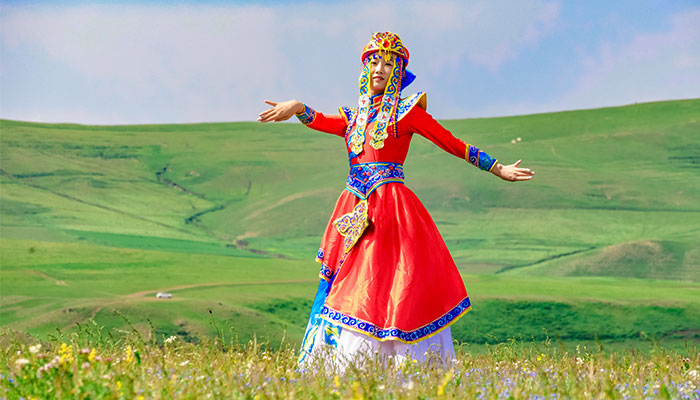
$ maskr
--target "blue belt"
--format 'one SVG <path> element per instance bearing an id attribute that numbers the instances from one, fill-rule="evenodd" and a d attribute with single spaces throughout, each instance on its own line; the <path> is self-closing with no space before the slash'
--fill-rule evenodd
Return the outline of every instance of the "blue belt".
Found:
<path id="1" fill-rule="evenodd" d="M 371 162 L 351 165 L 345 189 L 362 199 L 366 199 L 377 187 L 390 182 L 395 182 L 404 183 L 404 177 L 403 168 L 402 164 L 387 162 Z"/>

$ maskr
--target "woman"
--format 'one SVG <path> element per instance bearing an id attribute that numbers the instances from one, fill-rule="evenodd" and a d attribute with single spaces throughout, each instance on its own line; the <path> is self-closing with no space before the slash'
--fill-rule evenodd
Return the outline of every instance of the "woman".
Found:
<path id="1" fill-rule="evenodd" d="M 483 151 L 456 138 L 426 112 L 426 95 L 422 92 L 400 99 L 401 90 L 410 84 L 416 76 L 405 69 L 409 60 L 409 53 L 395 33 L 384 32 L 374 34 L 362 53 L 363 70 L 359 82 L 359 103 L 357 108 L 341 107 L 339 115 L 325 115 L 296 100 L 277 103 L 265 101 L 273 107 L 259 114 L 260 122 L 283 121 L 295 115 L 308 127 L 343 137 L 348 149 L 350 168 L 345 190 L 340 195 L 321 243 L 316 260 L 321 264 L 320 283 L 303 342 L 299 362 L 307 362 L 324 347 L 330 347 L 342 361 L 352 360 L 361 353 L 424 360 L 428 350 L 448 361 L 454 357 L 450 325 L 471 309 L 470 301 L 460 275 L 431 217 L 412 191 L 403 184 L 403 165 L 413 133 L 422 135 L 446 151 L 505 180 L 522 181 L 531 179 L 534 171 L 519 167 L 520 161 L 510 165 L 502 165 Z"/>

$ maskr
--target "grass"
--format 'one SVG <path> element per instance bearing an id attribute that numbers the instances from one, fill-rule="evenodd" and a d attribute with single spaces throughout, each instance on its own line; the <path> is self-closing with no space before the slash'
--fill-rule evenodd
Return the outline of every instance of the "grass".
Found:
<path id="1" fill-rule="evenodd" d="M 223 325 L 236 326 L 242 341 L 251 339 L 256 333 L 278 339 L 285 334 L 289 343 L 300 344 L 317 284 L 317 264 L 310 261 L 181 252 L 118 248 L 87 243 L 67 243 L 2 239 L 0 243 L 0 277 L 3 283 L 3 294 L 0 298 L 0 322 L 4 328 L 28 332 L 44 338 L 60 329 L 67 332 L 91 318 L 108 328 L 124 328 L 124 321 L 114 310 L 130 318 L 139 329 L 146 331 L 148 317 L 162 334 L 179 336 L 182 340 L 197 341 L 215 334 L 210 325 L 211 315 Z M 453 334 L 456 340 L 475 346 L 518 338 L 542 340 L 546 330 L 552 338 L 569 345 L 598 338 L 607 344 L 637 342 L 641 345 L 654 338 L 670 348 L 678 348 L 684 339 L 700 341 L 695 321 L 700 319 L 700 284 L 692 282 L 604 277 L 511 276 L 507 274 L 483 275 L 464 274 L 463 278 L 473 304 L 473 310 L 453 326 Z M 174 295 L 173 300 L 157 300 L 154 294 L 159 291 L 168 291 Z"/>
<path id="2" fill-rule="evenodd" d="M 234 331 L 197 344 L 183 342 L 173 337 L 157 336 L 152 329 L 146 337 L 133 330 L 114 332 L 89 322 L 76 333 L 40 342 L 31 337 L 9 334 L 0 336 L 0 396 L 10 399 L 57 398 L 266 398 L 451 398 L 490 399 L 598 398 L 647 399 L 667 398 L 690 399 L 700 396 L 700 353 L 696 347 L 688 347 L 676 353 L 655 346 L 648 354 L 632 350 L 613 352 L 581 346 L 571 351 L 553 344 L 549 340 L 528 342 L 512 341 L 489 347 L 486 354 L 473 354 L 458 346 L 455 359 L 447 366 L 436 363 L 418 363 L 409 359 L 390 362 L 372 357 L 360 357 L 342 369 L 327 359 L 319 359 L 303 368 L 298 368 L 296 347 L 269 346 L 269 342 L 254 340 L 244 343 L 237 342 Z"/>

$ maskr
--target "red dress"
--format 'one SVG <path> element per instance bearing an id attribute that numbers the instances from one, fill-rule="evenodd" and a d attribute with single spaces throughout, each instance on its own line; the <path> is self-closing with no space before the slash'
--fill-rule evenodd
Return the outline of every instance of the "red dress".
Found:
<path id="1" fill-rule="evenodd" d="M 456 138 L 425 111 L 425 94 L 419 93 L 401 101 L 394 129 L 385 140 L 383 148 L 376 150 L 365 141 L 362 153 L 350 161 L 351 172 L 346 189 L 341 193 L 324 234 L 316 260 L 322 264 L 320 276 L 330 283 L 319 317 L 339 326 L 359 332 L 379 341 L 396 340 L 406 343 L 414 343 L 437 334 L 470 310 L 471 305 L 463 282 L 454 262 L 432 218 L 414 193 L 404 184 L 402 167 L 414 133 L 420 134 L 447 152 L 462 159 L 475 148 Z M 348 135 L 352 134 L 356 110 L 343 107 L 339 115 L 324 115 L 307 108 L 307 116 L 300 119 L 310 128 L 344 137 L 349 154 Z M 347 241 L 338 222 L 343 216 L 353 216 L 354 209 L 366 198 L 366 225 L 350 249 L 346 253 Z M 371 103 L 378 106 L 382 100 L 379 94 Z M 372 127 L 375 111 L 368 120 L 368 127 Z"/>

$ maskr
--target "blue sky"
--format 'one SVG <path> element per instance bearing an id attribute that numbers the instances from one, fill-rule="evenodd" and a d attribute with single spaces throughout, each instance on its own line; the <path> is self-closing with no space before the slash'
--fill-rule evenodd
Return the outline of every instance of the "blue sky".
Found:
<path id="1" fill-rule="evenodd" d="M 0 117 L 19 120 L 99 124 L 168 123 L 223 121 L 254 121 L 265 100 L 298 99 L 325 113 L 333 113 L 340 105 L 355 105 L 360 67 L 359 52 L 373 32 L 389 30 L 399 33 L 411 53 L 410 68 L 419 78 L 403 93 L 427 91 L 430 112 L 438 119 L 498 116 L 619 105 L 649 101 L 700 97 L 700 4 L 696 1 L 572 1 L 516 0 L 506 1 L 300 2 L 188 1 L 166 2 L 0 2 Z"/>

